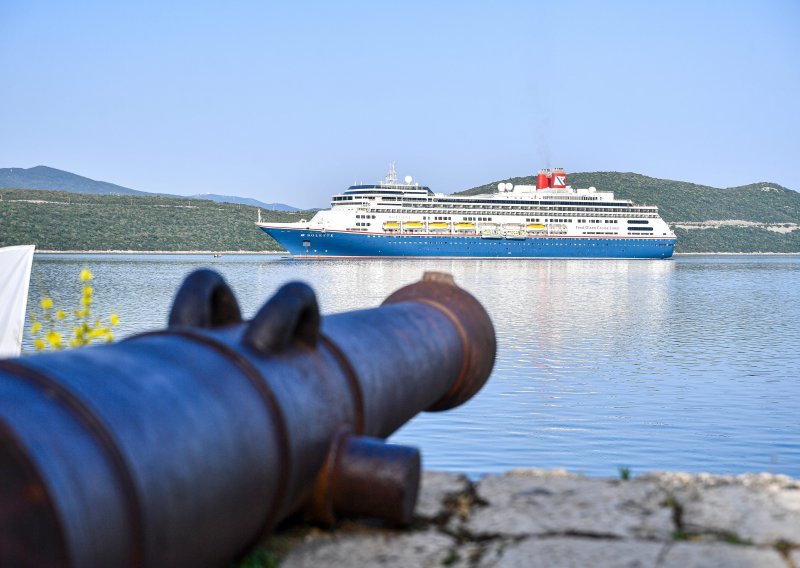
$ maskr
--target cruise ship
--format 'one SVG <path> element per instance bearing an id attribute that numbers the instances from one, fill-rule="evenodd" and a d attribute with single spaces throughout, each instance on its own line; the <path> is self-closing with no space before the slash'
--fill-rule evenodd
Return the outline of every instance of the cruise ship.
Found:
<path id="1" fill-rule="evenodd" d="M 332 197 L 331 208 L 317 212 L 311 219 L 292 223 L 260 222 L 256 225 L 281 244 L 293 257 L 310 258 L 387 257 L 486 258 L 587 258 L 664 259 L 672 257 L 676 238 L 654 206 L 637 205 L 628 200 L 615 199 L 613 192 L 600 191 L 593 187 L 578 189 L 568 185 L 565 170 L 561 168 L 540 170 L 533 185 L 498 184 L 496 193 L 466 196 L 435 193 L 407 176 L 400 183 L 393 163 L 385 180 L 375 184 L 357 184 Z"/>

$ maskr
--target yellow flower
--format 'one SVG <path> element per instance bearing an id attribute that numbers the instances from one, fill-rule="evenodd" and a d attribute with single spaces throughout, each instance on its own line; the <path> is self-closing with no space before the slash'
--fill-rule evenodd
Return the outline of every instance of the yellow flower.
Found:
<path id="1" fill-rule="evenodd" d="M 106 328 L 97 328 L 99 329 L 94 329 L 90 331 L 89 336 L 92 339 L 96 339 L 105 336 L 108 331 Z"/>
<path id="2" fill-rule="evenodd" d="M 91 271 L 86 267 L 80 271 L 81 293 L 78 306 L 72 311 L 55 308 L 55 303 L 52 297 L 42 297 L 39 304 L 40 312 L 30 309 L 30 330 L 36 351 L 61 350 L 67 347 L 77 347 L 89 345 L 96 341 L 112 342 L 115 336 L 110 330 L 121 322 L 117 313 L 110 314 L 106 323 L 92 312 L 94 289 L 91 283 L 94 277 Z"/>
<path id="3" fill-rule="evenodd" d="M 61 334 L 55 331 L 49 331 L 46 336 L 47 341 L 55 348 L 61 347 L 62 343 Z"/>

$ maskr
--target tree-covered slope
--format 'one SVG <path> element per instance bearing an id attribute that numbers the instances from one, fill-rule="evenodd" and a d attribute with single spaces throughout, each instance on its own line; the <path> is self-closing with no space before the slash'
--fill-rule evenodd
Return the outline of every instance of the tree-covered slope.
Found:
<path id="1" fill-rule="evenodd" d="M 658 205 L 662 217 L 669 222 L 736 219 L 766 223 L 800 223 L 800 193 L 791 190 L 774 183 L 765 182 L 724 189 L 678 181 L 654 178 L 634 173 L 605 172 L 568 173 L 568 183 L 574 187 L 595 187 L 600 191 L 613 191 L 616 197 L 631 200 L 638 204 Z M 498 182 L 507 181 L 516 184 L 536 184 L 532 176 L 500 180 L 457 193 L 463 195 L 471 195 L 496 191 Z"/>
<path id="2" fill-rule="evenodd" d="M 172 251 L 195 250 L 240 250 L 247 251 L 280 250 L 280 246 L 256 227 L 257 209 L 249 206 L 196 199 L 154 196 L 96 195 L 0 188 L 0 245 L 33 244 L 44 250 L 159 250 Z M 616 195 L 643 204 L 657 205 L 678 236 L 677 252 L 800 252 L 800 194 L 773 183 L 760 183 L 725 189 L 649 177 L 630 173 L 595 172 L 571 174 L 568 178 L 570 185 L 614 191 Z M 263 219 L 293 221 L 311 217 L 311 212 L 290 213 L 262 210 Z M 510 181 L 516 184 L 532 184 L 531 176 L 496 181 L 461 193 L 474 194 L 495 191 L 498 181 Z M 737 226 L 712 221 L 737 220 L 750 223 Z"/>
<path id="3" fill-rule="evenodd" d="M 583 172 L 568 174 L 568 183 L 574 187 L 595 187 L 600 191 L 613 191 L 616 197 L 630 200 L 638 204 L 656 205 L 664 219 L 671 224 L 678 238 L 675 252 L 800 252 L 800 194 L 770 181 L 729 188 L 718 188 L 685 182 L 655 178 L 633 173 L 607 172 Z M 535 179 L 531 175 L 500 180 L 460 192 L 459 196 L 496 192 L 498 182 L 529 185 L 535 184 Z M 714 223 L 714 221 L 736 220 L 746 222 L 737 224 Z"/>
<path id="4" fill-rule="evenodd" d="M 768 230 L 761 227 L 743 227 L 723 226 L 716 228 L 693 229 L 689 230 L 679 227 L 673 228 L 677 238 L 676 252 L 691 252 L 754 253 L 800 253 L 800 229 L 784 234 Z"/>
<path id="5" fill-rule="evenodd" d="M 139 250 L 143 251 L 226 250 L 259 251 L 282 249 L 278 244 L 255 226 L 258 208 L 237 204 L 221 203 L 198 199 L 180 199 L 155 196 L 122 196 L 77 194 L 49 191 L 32 191 L 0 188 L 0 246 L 32 244 L 43 250 Z M 309 215 L 303 212 L 293 213 L 262 210 L 263 220 L 293 221 Z"/>
<path id="6" fill-rule="evenodd" d="M 266 203 L 253 198 L 232 196 L 207 193 L 188 196 L 189 198 L 204 199 L 213 201 L 247 205 L 258 207 L 268 210 L 289 211 L 298 211 L 298 208 L 282 203 Z"/>

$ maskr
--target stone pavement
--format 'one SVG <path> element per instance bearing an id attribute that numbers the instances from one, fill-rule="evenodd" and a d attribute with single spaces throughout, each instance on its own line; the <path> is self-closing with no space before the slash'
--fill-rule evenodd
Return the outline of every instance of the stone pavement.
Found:
<path id="1" fill-rule="evenodd" d="M 459 475 L 425 471 L 416 512 L 418 519 L 407 531 L 385 529 L 364 523 L 346 522 L 332 531 L 293 526 L 268 539 L 259 552 L 271 565 L 277 560 L 285 567 L 327 566 L 468 567 L 662 567 L 666 568 L 719 567 L 800 568 L 800 481 L 785 476 L 766 474 L 747 474 L 738 476 L 674 473 L 650 473 L 626 480 L 588 478 L 558 470 L 514 470 L 499 476 L 488 476 L 474 483 Z"/>

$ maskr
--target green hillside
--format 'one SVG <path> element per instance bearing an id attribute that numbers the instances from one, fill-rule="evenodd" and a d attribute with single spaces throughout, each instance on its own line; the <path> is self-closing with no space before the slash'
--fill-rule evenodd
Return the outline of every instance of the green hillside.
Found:
<path id="1" fill-rule="evenodd" d="M 760 228 L 744 227 L 722 227 L 711 229 L 698 229 L 688 230 L 677 227 L 674 231 L 677 237 L 676 252 L 722 252 L 729 253 L 752 252 L 791 253 L 800 253 L 800 231 L 796 230 L 790 233 L 782 234 Z"/>
<path id="2" fill-rule="evenodd" d="M 761 222 L 780 223 L 784 222 L 797 223 L 800 219 L 800 193 L 791 190 L 774 183 L 765 182 L 724 189 L 678 181 L 654 178 L 633 173 L 606 172 L 570 173 L 567 182 L 574 187 L 595 187 L 600 191 L 613 191 L 616 197 L 633 200 L 637 204 L 657 205 L 663 218 L 669 222 L 735 219 Z M 462 196 L 496 191 L 497 183 L 507 181 L 517 184 L 536 184 L 532 176 L 501 180 L 457 193 Z"/>
<path id="3" fill-rule="evenodd" d="M 255 226 L 257 208 L 238 204 L 220 203 L 202 199 L 183 199 L 152 196 L 125 196 L 80 194 L 51 191 L 34 191 L 14 189 L 0 189 L 0 246 L 35 244 L 41 250 L 130 250 L 153 251 L 209 250 L 214 251 L 232 250 L 253 251 L 282 250 L 278 244 Z M 294 221 L 310 215 L 306 212 L 292 213 L 262 210 L 263 220 Z"/>
<path id="4" fill-rule="evenodd" d="M 280 250 L 279 245 L 254 226 L 258 208 L 240 204 L 222 203 L 201 199 L 149 196 L 94 195 L 37 190 L 0 189 L 0 246 L 32 243 L 45 250 L 140 250 L 144 251 L 225 250 L 259 251 Z M 725 189 L 669 180 L 658 179 L 631 173 L 593 172 L 570 174 L 567 181 L 575 187 L 595 187 L 599 190 L 613 190 L 617 196 L 642 204 L 657 205 L 678 236 L 677 252 L 800 252 L 800 194 L 773 183 L 760 183 Z M 268 211 L 261 209 L 264 220 L 293 221 L 312 216 L 313 212 Z M 462 192 L 467 195 L 494 191 L 499 181 L 521 184 L 533 184 L 533 177 L 517 177 L 494 182 Z M 734 220 L 751 223 L 717 224 L 708 222 Z"/>
<path id="5" fill-rule="evenodd" d="M 677 252 L 800 252 L 800 230 L 782 233 L 776 232 L 780 227 L 800 225 L 800 194 L 770 181 L 729 188 L 718 188 L 678 181 L 654 178 L 633 173 L 605 172 L 568 173 L 568 183 L 574 187 L 595 187 L 600 191 L 613 191 L 616 197 L 631 200 L 638 204 L 656 205 L 664 219 L 672 225 L 678 237 Z M 496 192 L 497 184 L 504 181 L 516 184 L 536 184 L 533 175 L 500 180 L 460 192 L 459 195 L 471 195 Z M 696 228 L 680 227 L 681 223 L 696 223 L 723 220 L 738 220 L 764 224 L 756 227 L 731 226 Z"/>

